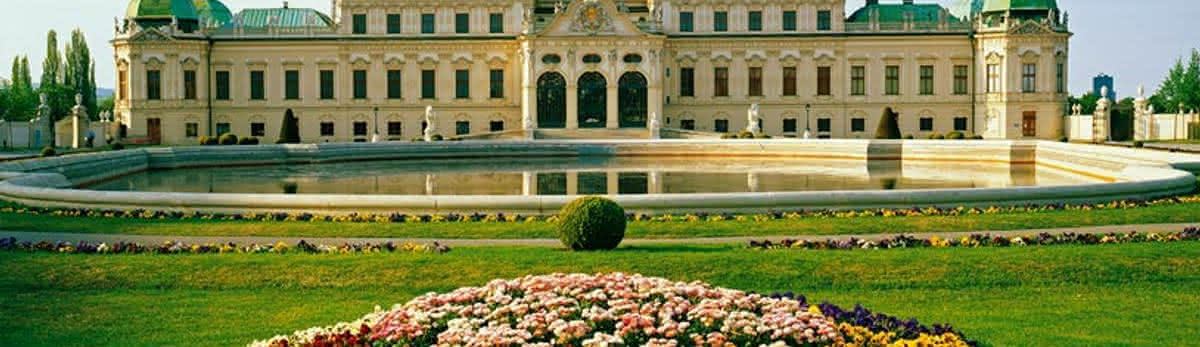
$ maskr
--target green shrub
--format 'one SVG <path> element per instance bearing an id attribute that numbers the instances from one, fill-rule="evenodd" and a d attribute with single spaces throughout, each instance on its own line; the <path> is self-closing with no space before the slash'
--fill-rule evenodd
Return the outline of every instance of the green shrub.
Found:
<path id="1" fill-rule="evenodd" d="M 972 139 L 977 140 L 982 140 L 985 138 L 981 135 L 976 134 L 976 135 L 973 136 Z"/>
<path id="2" fill-rule="evenodd" d="M 939 140 L 944 139 L 946 138 L 942 135 L 938 133 L 933 133 L 927 136 L 929 137 L 926 138 L 933 140 Z"/>
<path id="3" fill-rule="evenodd" d="M 890 107 L 884 109 L 881 119 L 875 134 L 875 139 L 901 139 L 901 134 L 899 129 L 898 120 L 899 114 L 895 113 Z"/>
<path id="4" fill-rule="evenodd" d="M 437 141 L 444 141 L 444 137 L 442 135 L 438 134 L 435 134 L 431 136 L 431 140 L 436 142 Z"/>
<path id="5" fill-rule="evenodd" d="M 42 149 L 40 153 L 40 157 L 52 157 L 57 156 L 57 152 L 54 147 L 49 146 L 47 146 Z"/>
<path id="6" fill-rule="evenodd" d="M 755 136 L 752 132 L 746 131 L 742 131 L 738 133 L 736 137 L 739 139 L 751 139 L 755 138 Z"/>
<path id="7" fill-rule="evenodd" d="M 238 144 L 238 137 L 231 133 L 220 135 L 219 142 L 222 145 L 234 145 Z"/>
<path id="8" fill-rule="evenodd" d="M 1060 136 L 1058 140 L 1063 143 L 1067 143 L 1069 142 L 1069 138 L 1066 136 Z"/>
<path id="9" fill-rule="evenodd" d="M 1136 148 L 1143 148 L 1144 146 L 1144 142 L 1142 141 L 1134 141 L 1133 143 L 1133 147 Z"/>
<path id="10" fill-rule="evenodd" d="M 957 131 L 953 131 L 951 132 L 946 134 L 945 138 L 949 140 L 960 140 L 965 139 L 965 135 L 961 132 Z"/>
<path id="11" fill-rule="evenodd" d="M 286 109 L 282 123 L 279 140 L 276 141 L 277 144 L 297 144 L 301 142 L 298 120 L 291 109 Z"/>
<path id="12" fill-rule="evenodd" d="M 608 250 L 616 248 L 624 238 L 626 226 L 626 219 L 624 209 L 618 204 L 610 199 L 599 197 L 584 197 L 575 200 L 563 207 L 558 217 L 557 229 L 559 237 L 564 246 L 572 250 Z"/>
<path id="13" fill-rule="evenodd" d="M 110 149 L 116 151 L 122 150 L 126 148 L 125 147 L 121 142 L 115 142 L 110 145 Z"/>
<path id="14" fill-rule="evenodd" d="M 736 138 L 736 135 L 727 133 L 720 135 L 721 140 L 722 139 L 732 139 Z"/>
<path id="15" fill-rule="evenodd" d="M 238 144 L 241 145 L 258 145 L 259 143 L 259 139 L 255 137 L 245 137 L 238 140 Z"/>
<path id="16" fill-rule="evenodd" d="M 769 139 L 773 138 L 771 136 L 766 134 L 767 133 L 760 133 L 762 132 L 755 134 L 755 138 L 760 139 Z"/>
<path id="17" fill-rule="evenodd" d="M 904 139 L 911 140 L 915 139 L 915 136 L 911 134 L 904 136 Z"/>

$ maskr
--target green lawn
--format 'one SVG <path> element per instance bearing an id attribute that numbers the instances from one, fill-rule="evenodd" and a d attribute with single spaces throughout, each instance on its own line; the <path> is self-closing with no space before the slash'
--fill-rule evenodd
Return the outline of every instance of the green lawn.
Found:
<path id="1" fill-rule="evenodd" d="M 1184 345 L 1200 340 L 1195 324 L 1200 318 L 1200 243 L 969 249 L 922 249 L 871 251 L 753 251 L 730 246 L 650 246 L 595 253 L 576 253 L 544 248 L 463 248 L 444 254 L 306 255 L 193 255 L 171 256 L 135 255 L 101 256 L 0 252 L 0 341 L 20 341 L 22 345 L 237 345 L 302 328 L 355 319 L 378 305 L 389 306 L 428 291 L 444 291 L 461 286 L 485 284 L 489 279 L 558 272 L 634 272 L 680 280 L 704 280 L 720 286 L 759 291 L 792 290 L 844 305 L 860 303 L 877 310 L 926 322 L 950 322 L 970 336 L 1000 346 Z"/>
<path id="2" fill-rule="evenodd" d="M 630 224 L 627 238 L 675 238 L 786 235 L 829 235 L 930 232 L 991 231 L 1112 225 L 1200 222 L 1200 202 L 1119 210 L 1055 211 L 1032 213 L 1008 213 L 969 216 L 825 218 L 811 218 L 757 222 L 750 221 L 694 222 L 634 222 Z M 284 222 L 183 220 L 155 220 L 77 217 L 0 213 L 0 230 L 23 231 L 198 236 L 406 237 L 411 238 L 472 239 L 555 238 L 553 224 L 545 222 L 517 223 L 469 223 L 451 222 L 429 223 L 382 223 Z"/>

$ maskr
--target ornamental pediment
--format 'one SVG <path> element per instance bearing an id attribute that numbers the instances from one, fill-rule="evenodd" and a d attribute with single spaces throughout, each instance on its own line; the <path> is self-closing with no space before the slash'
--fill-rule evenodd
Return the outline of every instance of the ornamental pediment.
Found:
<path id="1" fill-rule="evenodd" d="M 1049 34 L 1054 32 L 1053 28 L 1050 27 L 1048 23 L 1035 20 L 1023 20 L 1013 25 L 1009 29 L 1009 33 L 1015 35 L 1032 35 Z"/>
<path id="2" fill-rule="evenodd" d="M 647 36 L 636 25 L 620 12 L 612 0 L 583 0 L 581 1 L 572 1 L 565 9 L 561 10 L 544 30 L 535 35 L 541 37 L 569 37 L 592 36 Z"/>
<path id="3" fill-rule="evenodd" d="M 147 28 L 139 32 L 129 39 L 132 42 L 167 42 L 174 41 L 174 39 L 167 35 L 160 32 L 155 28 Z"/>

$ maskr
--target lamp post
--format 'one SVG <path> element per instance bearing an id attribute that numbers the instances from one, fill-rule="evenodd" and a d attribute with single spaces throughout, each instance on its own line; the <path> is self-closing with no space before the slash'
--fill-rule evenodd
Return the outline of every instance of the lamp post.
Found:
<path id="1" fill-rule="evenodd" d="M 374 118 L 373 135 L 371 141 L 372 143 L 376 143 L 379 142 L 378 118 L 379 107 L 374 107 L 373 111 L 374 113 Z"/>
<path id="2" fill-rule="evenodd" d="M 811 135 L 810 118 L 812 104 L 807 104 L 805 105 L 806 115 L 806 128 L 804 133 L 803 136 L 804 139 L 809 139 Z"/>

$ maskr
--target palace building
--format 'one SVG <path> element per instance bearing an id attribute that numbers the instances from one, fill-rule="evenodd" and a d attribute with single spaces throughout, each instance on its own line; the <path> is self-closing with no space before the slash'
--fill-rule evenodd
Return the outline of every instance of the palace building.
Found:
<path id="1" fill-rule="evenodd" d="M 278 138 L 285 110 L 294 110 L 303 142 L 337 142 L 410 139 L 422 136 L 427 105 L 435 110 L 434 129 L 444 137 L 501 138 L 508 134 L 535 131 L 545 138 L 645 138 L 648 119 L 657 115 L 663 128 L 701 133 L 739 132 L 747 127 L 747 108 L 758 104 L 762 131 L 778 137 L 852 138 L 872 138 L 884 108 L 899 112 L 901 133 L 919 138 L 956 131 L 1000 139 L 1061 137 L 1066 106 L 1069 41 L 1068 19 L 1053 0 L 976 0 L 970 13 L 958 18 L 939 5 L 902 1 L 867 0 L 865 6 L 847 14 L 843 0 L 334 0 L 328 13 L 306 8 L 249 8 L 234 14 L 218 0 L 132 0 L 112 39 L 118 73 L 115 117 L 129 142 L 192 144 L 200 137 L 231 133 L 272 142 Z"/>

